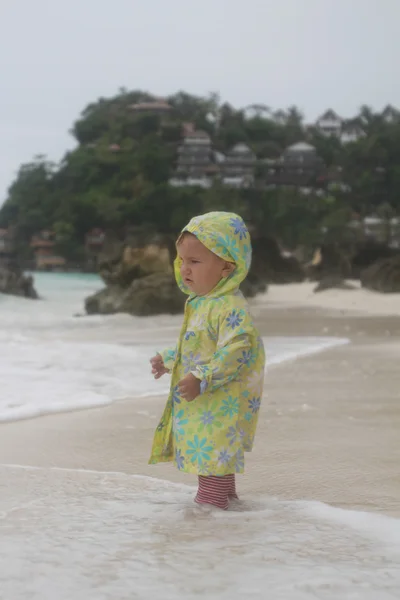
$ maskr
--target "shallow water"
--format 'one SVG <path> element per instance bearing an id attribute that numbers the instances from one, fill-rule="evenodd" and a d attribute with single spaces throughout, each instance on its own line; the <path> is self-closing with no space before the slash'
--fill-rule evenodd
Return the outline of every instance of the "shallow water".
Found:
<path id="1" fill-rule="evenodd" d="M 399 599 L 400 581 L 400 521 L 387 517 L 337 509 L 315 502 L 284 502 L 267 496 L 245 501 L 226 513 L 193 507 L 193 488 L 145 478 L 115 473 L 100 473 L 84 471 L 9 468 L 9 482 L 17 488 L 23 482 L 25 493 L 12 505 L 6 506 L 1 494 L 0 589 L 5 600 L 53 600 L 55 592 L 59 600 L 115 600 L 157 597 L 167 600 L 203 598 L 215 599 L 268 598 L 287 600 L 379 600 Z"/>

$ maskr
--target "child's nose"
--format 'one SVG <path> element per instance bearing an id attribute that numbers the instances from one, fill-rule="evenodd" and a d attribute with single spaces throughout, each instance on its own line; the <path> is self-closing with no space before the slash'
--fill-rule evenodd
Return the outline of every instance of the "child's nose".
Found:
<path id="1" fill-rule="evenodd" d="M 181 270 L 182 274 L 187 274 L 185 275 L 189 274 L 190 268 L 189 269 L 189 265 L 185 264 L 182 264 Z"/>

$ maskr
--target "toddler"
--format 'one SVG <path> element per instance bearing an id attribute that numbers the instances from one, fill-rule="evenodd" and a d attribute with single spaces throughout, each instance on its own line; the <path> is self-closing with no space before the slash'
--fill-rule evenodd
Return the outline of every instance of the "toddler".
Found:
<path id="1" fill-rule="evenodd" d="M 239 289 L 248 272 L 251 261 L 251 241 L 246 225 L 238 215 L 226 212 L 211 212 L 192 219 L 182 232 L 177 241 L 177 256 L 174 266 L 178 285 L 188 295 L 181 332 L 176 347 L 167 349 L 151 359 L 152 371 L 156 379 L 167 373 L 172 375 L 170 394 L 163 415 L 155 433 L 150 463 L 173 461 L 180 471 L 198 474 L 198 489 L 195 501 L 201 504 L 211 504 L 226 511 L 231 500 L 236 498 L 235 474 L 244 472 L 244 453 L 252 450 L 261 400 L 264 376 L 265 358 L 263 343 L 249 313 L 248 305 Z"/>

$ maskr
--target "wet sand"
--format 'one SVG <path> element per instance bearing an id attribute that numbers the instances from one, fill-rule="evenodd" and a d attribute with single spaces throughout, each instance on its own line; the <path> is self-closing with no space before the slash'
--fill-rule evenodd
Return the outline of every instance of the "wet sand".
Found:
<path id="1" fill-rule="evenodd" d="M 238 479 L 239 490 L 244 498 L 254 498 L 265 494 L 283 499 L 314 499 L 337 506 L 378 512 L 400 517 L 400 376 L 398 368 L 400 355 L 400 319 L 396 317 L 363 316 L 331 309 L 280 307 L 271 304 L 270 308 L 256 304 L 254 311 L 263 335 L 316 335 L 346 337 L 352 340 L 349 344 L 272 368 L 268 375 L 254 452 L 247 456 L 246 474 Z M 146 475 L 176 482 L 195 484 L 195 478 L 177 472 L 172 465 L 147 466 L 153 432 L 166 398 L 137 399 L 133 397 L 107 407 L 45 417 L 0 425 L 0 488 L 12 495 L 19 485 L 23 486 L 27 476 L 23 469 L 13 469 L 13 487 L 9 488 L 10 468 L 1 465 L 21 465 L 114 472 Z"/>

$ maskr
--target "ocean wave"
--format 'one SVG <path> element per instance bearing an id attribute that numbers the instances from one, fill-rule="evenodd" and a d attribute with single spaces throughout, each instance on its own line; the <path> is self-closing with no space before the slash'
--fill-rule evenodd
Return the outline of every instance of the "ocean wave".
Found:
<path id="1" fill-rule="evenodd" d="M 8 501 L 7 526 L 1 530 L 0 559 L 6 578 L 1 580 L 4 597 L 16 599 L 53 597 L 56 588 L 59 600 L 74 598 L 90 600 L 135 597 L 140 598 L 161 597 L 166 600 L 205 598 L 224 600 L 272 598 L 276 600 L 335 600 L 339 598 L 357 600 L 394 600 L 400 588 L 400 520 L 380 515 L 338 509 L 315 502 L 290 502 L 268 497 L 247 498 L 227 512 L 198 508 L 193 505 L 194 488 L 145 477 L 124 474 L 67 469 L 43 469 L 6 466 L 4 470 L 14 495 L 15 509 Z"/>
<path id="2" fill-rule="evenodd" d="M 0 307 L 0 374 L 2 385 L 0 400 L 0 421 L 28 418 L 56 412 L 62 412 L 105 405 L 123 398 L 164 394 L 168 392 L 169 379 L 155 381 L 150 375 L 149 358 L 166 345 L 174 344 L 180 328 L 182 317 L 165 315 L 156 317 L 140 318 L 127 315 L 73 317 L 74 311 L 81 310 L 86 295 L 102 286 L 101 281 L 94 276 L 39 274 L 37 278 L 38 289 L 47 300 L 34 301 L 2 296 Z M 267 354 L 268 368 L 310 354 L 348 342 L 344 339 L 309 337 L 305 338 L 277 338 L 264 338 Z"/>

